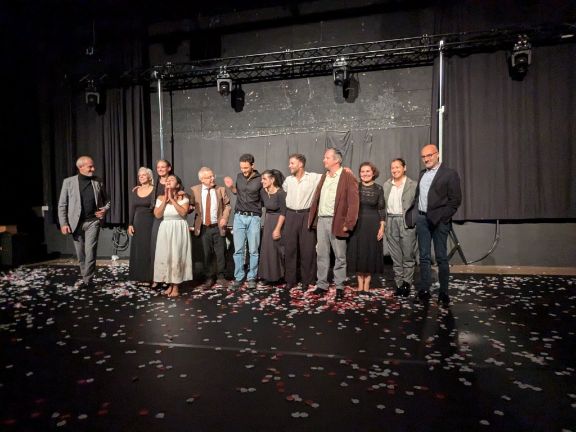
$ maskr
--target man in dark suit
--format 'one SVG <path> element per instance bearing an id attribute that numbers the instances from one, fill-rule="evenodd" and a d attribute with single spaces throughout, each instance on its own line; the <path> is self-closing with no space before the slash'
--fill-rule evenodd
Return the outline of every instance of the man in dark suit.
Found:
<path id="1" fill-rule="evenodd" d="M 72 234 L 75 249 L 82 277 L 82 285 L 87 286 L 92 284 L 96 266 L 96 259 L 97 245 L 101 221 L 110 207 L 110 203 L 105 192 L 102 182 L 94 176 L 95 167 L 92 159 L 87 156 L 82 156 L 75 162 L 80 174 L 64 179 L 58 206 L 59 221 L 62 234 Z"/>
<path id="2" fill-rule="evenodd" d="M 414 205 L 418 207 L 418 213 L 416 221 L 416 230 L 419 244 L 420 264 L 420 285 L 417 297 L 422 301 L 430 299 L 431 273 L 431 247 L 433 242 L 438 267 L 440 288 L 438 298 L 439 303 L 446 306 L 451 302 L 448 292 L 449 268 L 447 253 L 447 240 L 451 227 L 451 220 L 461 203 L 461 195 L 460 178 L 456 171 L 447 167 L 439 161 L 439 153 L 436 145 L 430 144 L 422 148 L 421 155 L 425 168 L 420 173 Z"/>
<path id="3" fill-rule="evenodd" d="M 231 210 L 230 199 L 225 188 L 215 184 L 215 177 L 211 168 L 203 167 L 199 171 L 198 176 L 201 183 L 192 187 L 192 194 L 190 203 L 194 208 L 195 212 L 194 227 L 194 236 L 201 236 L 204 256 L 204 271 L 207 279 L 205 284 L 209 289 L 215 282 L 220 285 L 225 285 L 225 239 L 226 229 Z M 213 259 L 214 255 L 216 259 L 216 273 L 213 269 Z M 218 279 L 214 278 L 217 273 Z"/>

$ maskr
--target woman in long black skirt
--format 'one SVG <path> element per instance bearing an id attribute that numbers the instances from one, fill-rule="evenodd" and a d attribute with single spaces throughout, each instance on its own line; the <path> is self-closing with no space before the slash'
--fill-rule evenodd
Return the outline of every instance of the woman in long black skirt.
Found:
<path id="1" fill-rule="evenodd" d="M 141 282 L 152 282 L 152 269 L 150 253 L 150 243 L 152 228 L 154 220 L 153 209 L 154 197 L 153 175 L 152 170 L 142 166 L 138 171 L 138 181 L 139 185 L 132 191 L 130 204 L 128 233 L 131 237 L 129 276 L 130 280 Z"/>
<path id="2" fill-rule="evenodd" d="M 282 238 L 282 228 L 284 223 L 286 211 L 286 193 L 281 187 L 284 179 L 282 173 L 277 170 L 266 170 L 261 175 L 261 180 L 263 187 L 260 192 L 263 205 L 266 209 L 261 245 L 259 266 L 258 273 L 260 277 L 265 285 L 270 285 L 283 279 L 285 274 L 284 257 L 284 244 Z"/>
<path id="3" fill-rule="evenodd" d="M 382 274 L 384 269 L 383 256 L 383 240 L 386 212 L 384 195 L 382 186 L 374 182 L 379 174 L 378 169 L 370 162 L 365 162 L 360 165 L 359 175 L 361 180 L 359 184 L 360 210 L 357 224 L 350 237 L 347 252 L 347 270 L 351 273 L 356 273 L 358 280 L 358 291 L 369 295 L 370 282 L 373 274 Z"/>

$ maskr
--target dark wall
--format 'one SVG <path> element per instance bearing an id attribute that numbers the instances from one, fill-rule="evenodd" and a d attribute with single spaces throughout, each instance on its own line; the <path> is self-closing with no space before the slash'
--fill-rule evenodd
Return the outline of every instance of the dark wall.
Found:
<path id="1" fill-rule="evenodd" d="M 211 166 L 219 177 L 235 174 L 238 170 L 238 158 L 242 153 L 251 152 L 256 156 L 258 169 L 277 168 L 287 173 L 288 155 L 296 151 L 304 153 L 308 159 L 308 169 L 321 172 L 323 151 L 328 146 L 335 145 L 345 150 L 345 163 L 356 170 L 362 161 L 371 160 L 380 167 L 385 179 L 391 158 L 406 157 L 412 177 L 418 173 L 418 148 L 429 140 L 432 68 L 425 67 L 355 74 L 358 87 L 356 98 L 344 99 L 341 88 L 334 85 L 331 76 L 243 85 L 245 104 L 243 111 L 238 113 L 230 107 L 230 97 L 223 97 L 213 88 L 173 92 L 171 102 L 169 94 L 163 93 L 165 156 L 174 161 L 176 171 L 188 186 L 197 182 L 197 170 L 204 165 Z M 430 25 L 430 15 L 422 11 L 413 11 L 405 14 L 379 15 L 224 35 L 222 39 L 222 55 L 239 55 L 258 52 L 367 41 L 398 36 L 409 32 L 413 35 L 424 33 Z M 159 158 L 159 124 L 157 94 L 152 97 L 153 155 Z M 175 62 L 179 56 L 185 57 L 188 48 L 183 44 L 178 53 L 165 58 L 162 45 L 152 45 L 150 58 L 159 63 L 168 58 Z M 172 129 L 174 133 L 174 151 L 172 155 L 170 143 Z"/>

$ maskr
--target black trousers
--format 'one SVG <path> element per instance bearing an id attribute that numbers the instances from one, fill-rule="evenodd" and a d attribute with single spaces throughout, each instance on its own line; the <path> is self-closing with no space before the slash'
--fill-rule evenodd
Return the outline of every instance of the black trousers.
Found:
<path id="1" fill-rule="evenodd" d="M 207 278 L 215 278 L 217 273 L 218 278 L 225 278 L 225 247 L 226 249 L 225 237 L 220 236 L 220 231 L 217 226 L 209 227 L 202 225 L 200 237 L 202 243 L 204 258 L 203 262 L 204 268 L 204 273 Z M 214 269 L 214 257 L 215 255 L 216 269 Z"/>
<path id="2" fill-rule="evenodd" d="M 285 279 L 288 284 L 296 284 L 298 281 L 298 274 L 300 274 L 303 287 L 305 288 L 310 284 L 315 284 L 316 280 L 317 265 L 316 258 L 316 234 L 314 230 L 309 230 L 307 226 L 308 222 L 309 212 L 296 212 L 288 210 L 287 212 L 282 235 L 285 242 Z"/>

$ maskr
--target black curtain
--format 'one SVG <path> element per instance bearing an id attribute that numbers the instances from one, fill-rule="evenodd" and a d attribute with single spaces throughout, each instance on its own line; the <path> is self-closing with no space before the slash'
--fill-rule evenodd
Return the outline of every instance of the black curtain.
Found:
<path id="1" fill-rule="evenodd" d="M 50 168 L 54 193 L 46 199 L 52 201 L 52 207 L 56 210 L 62 179 L 76 173 L 75 162 L 80 155 L 89 155 L 94 159 L 97 175 L 102 178 L 111 200 L 111 208 L 106 217 L 106 223 L 121 224 L 128 222 L 129 193 L 137 182 L 137 171 L 140 166 L 149 166 L 151 159 L 150 112 L 150 96 L 148 87 L 136 86 L 100 88 L 101 102 L 99 107 L 88 106 L 85 102 L 84 91 L 65 86 L 54 88 L 51 109 L 52 114 L 46 126 L 48 133 Z M 124 38 L 117 34 L 118 45 L 109 46 L 102 61 L 110 66 L 112 74 L 119 75 L 122 71 L 143 67 L 147 62 L 147 57 L 140 32 L 142 23 L 134 22 L 124 29 L 131 30 L 135 38 Z"/>
<path id="2" fill-rule="evenodd" d="M 448 60 L 446 79 L 446 116 L 444 142 L 444 161 L 460 173 L 463 187 L 463 203 L 455 218 L 469 220 L 504 219 L 576 218 L 576 44 L 533 49 L 532 65 L 523 81 L 517 81 L 510 79 L 505 53 L 478 54 L 465 58 L 454 57 Z"/>

